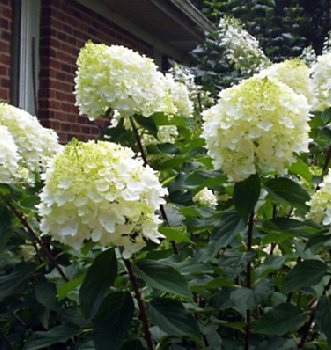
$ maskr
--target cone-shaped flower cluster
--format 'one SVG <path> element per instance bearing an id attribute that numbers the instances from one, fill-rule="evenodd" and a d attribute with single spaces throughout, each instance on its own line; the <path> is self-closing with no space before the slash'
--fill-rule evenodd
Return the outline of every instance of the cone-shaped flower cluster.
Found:
<path id="1" fill-rule="evenodd" d="M 268 59 L 264 54 L 260 47 L 258 40 L 252 36 L 243 28 L 238 20 L 226 17 L 219 20 L 219 36 L 220 46 L 224 46 L 226 49 L 225 53 L 227 60 L 233 64 L 236 70 L 246 73 L 253 73 L 257 71 L 262 67 L 268 66 L 270 63 Z"/>
<path id="2" fill-rule="evenodd" d="M 42 126 L 39 122 L 36 117 L 32 116 L 27 112 L 6 103 L 0 103 L 0 125 L 5 126 L 10 133 L 15 144 L 19 155 L 21 157 L 20 166 L 28 170 L 28 176 L 30 181 L 33 182 L 35 173 L 40 173 L 44 170 L 49 159 L 61 149 L 61 147 L 58 143 L 57 138 L 57 134 L 53 131 Z"/>
<path id="3" fill-rule="evenodd" d="M 159 128 L 157 135 L 160 144 L 161 143 L 169 143 L 173 144 L 176 142 L 176 138 L 178 135 L 178 131 L 176 126 L 174 125 L 160 125 Z"/>
<path id="4" fill-rule="evenodd" d="M 205 90 L 202 86 L 196 83 L 195 75 L 192 72 L 196 69 L 186 66 L 175 63 L 169 70 L 169 74 L 171 74 L 176 82 L 180 82 L 187 88 L 189 95 L 190 102 L 186 106 L 192 105 L 196 105 L 199 109 L 204 109 L 204 105 L 210 105 L 214 102 L 209 91 Z M 184 98 L 187 99 L 187 97 Z"/>
<path id="5" fill-rule="evenodd" d="M 286 60 L 283 62 L 275 64 L 265 69 L 258 74 L 259 77 L 268 77 L 276 79 L 282 82 L 294 90 L 297 94 L 301 94 L 305 96 L 310 105 L 313 101 L 313 93 L 312 82 L 310 78 L 310 72 L 308 67 L 299 59 L 294 59 L 290 60 Z"/>
<path id="6" fill-rule="evenodd" d="M 319 185 L 320 189 L 315 192 L 311 199 L 307 204 L 310 205 L 310 210 L 307 215 L 307 219 L 310 219 L 318 224 L 329 225 L 331 224 L 331 172 L 329 169 L 329 174 L 323 178 L 323 182 Z"/>
<path id="7" fill-rule="evenodd" d="M 165 113 L 171 115 L 178 115 L 186 117 L 192 116 L 193 110 L 193 104 L 190 99 L 189 92 L 188 88 L 182 83 L 174 80 L 171 74 L 166 74 L 162 80 L 163 88 L 165 91 L 165 95 L 163 99 L 163 105 L 160 109 Z"/>
<path id="8" fill-rule="evenodd" d="M 150 145 L 154 145 L 166 143 L 175 144 L 177 136 L 179 135 L 176 125 L 163 125 L 159 126 L 157 134 L 157 138 L 150 134 L 143 133 L 141 136 L 141 140 L 143 144 L 143 145 L 147 146 Z"/>
<path id="9" fill-rule="evenodd" d="M 183 84 L 175 82 L 170 76 L 165 76 L 159 72 L 151 59 L 122 46 L 115 45 L 109 46 L 102 44 L 94 44 L 89 42 L 81 50 L 77 61 L 78 69 L 75 81 L 75 87 L 76 103 L 79 107 L 80 114 L 85 114 L 92 120 L 98 117 L 105 116 L 108 110 L 117 110 L 122 117 L 132 116 L 136 113 L 145 116 L 149 116 L 155 112 L 162 111 L 172 114 L 178 113 L 185 116 L 190 116 L 192 112 L 192 103 L 189 99 L 189 91 Z"/>
<path id="10" fill-rule="evenodd" d="M 192 198 L 194 203 L 206 206 L 211 206 L 213 207 L 217 205 L 217 197 L 213 194 L 212 190 L 210 190 L 206 187 L 205 187 L 201 190 Z"/>
<path id="11" fill-rule="evenodd" d="M 0 125 L 0 183 L 9 183 L 15 181 L 19 167 L 19 162 L 20 158 L 17 152 L 17 148 L 14 141 L 12 136 L 8 130 L 5 126 Z"/>
<path id="12" fill-rule="evenodd" d="M 253 77 L 232 88 L 226 89 L 221 92 L 219 102 L 210 109 L 203 113 L 204 123 L 203 137 L 206 141 L 206 145 L 213 160 L 214 167 L 222 169 L 230 179 L 236 182 L 243 180 L 253 173 L 267 173 L 284 174 L 287 168 L 294 160 L 294 153 L 307 152 L 309 140 L 308 135 L 309 128 L 308 123 L 308 115 L 309 107 L 306 99 L 303 95 L 299 95 L 286 85 L 274 79 Z"/>
<path id="13" fill-rule="evenodd" d="M 99 243 L 105 247 L 112 245 L 124 248 L 123 255 L 127 257 L 144 247 L 147 239 L 158 243 L 163 236 L 159 234 L 158 227 L 161 221 L 156 212 L 161 204 L 165 203 L 163 197 L 167 194 L 167 190 L 162 187 L 153 169 L 148 166 L 144 167 L 140 159 L 134 158 L 134 154 L 131 149 L 107 142 L 93 142 L 83 143 L 73 140 L 66 148 L 53 159 L 45 175 L 45 186 L 41 194 L 41 203 L 39 207 L 39 212 L 42 218 L 41 227 L 43 233 L 52 235 L 54 239 L 60 241 L 78 249 L 85 240 L 92 240 Z"/>
<path id="14" fill-rule="evenodd" d="M 312 70 L 313 86 L 316 98 L 313 108 L 314 111 L 323 111 L 331 107 L 331 52 L 328 52 L 318 57 L 316 63 L 312 66 Z"/>

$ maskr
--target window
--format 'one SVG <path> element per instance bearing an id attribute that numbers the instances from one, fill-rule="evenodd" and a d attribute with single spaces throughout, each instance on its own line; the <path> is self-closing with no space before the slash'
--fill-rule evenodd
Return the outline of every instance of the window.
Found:
<path id="1" fill-rule="evenodd" d="M 32 114 L 36 114 L 38 85 L 39 57 L 39 37 L 40 15 L 40 0 L 21 0 L 14 3 L 14 27 L 13 50 L 13 103 L 17 106 L 28 111 Z"/>

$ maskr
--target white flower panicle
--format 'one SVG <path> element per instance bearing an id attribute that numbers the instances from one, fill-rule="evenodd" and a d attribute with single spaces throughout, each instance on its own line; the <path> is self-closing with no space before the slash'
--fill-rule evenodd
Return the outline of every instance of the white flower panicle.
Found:
<path id="1" fill-rule="evenodd" d="M 179 135 L 176 125 L 160 125 L 158 131 L 157 136 L 160 144 L 161 143 L 166 143 L 175 144 L 177 136 Z"/>
<path id="2" fill-rule="evenodd" d="M 168 72 L 172 75 L 175 80 L 182 83 L 187 87 L 190 92 L 191 95 L 192 92 L 196 94 L 196 90 L 201 90 L 203 86 L 196 84 L 194 75 L 192 72 L 190 67 L 174 63 L 172 67 L 170 68 Z"/>
<path id="3" fill-rule="evenodd" d="M 214 168 L 221 168 L 227 175 L 229 179 L 236 182 L 244 180 L 252 174 L 260 173 L 265 174 L 271 173 L 282 174 L 286 173 L 286 168 L 295 161 L 294 153 L 308 152 L 309 134 L 308 116 L 309 108 L 305 96 L 296 94 L 291 88 L 273 78 L 265 78 L 253 77 L 234 87 L 220 91 L 219 102 L 214 106 L 203 113 L 204 122 L 202 135 L 206 142 L 207 149 L 213 160 Z"/>
<path id="4" fill-rule="evenodd" d="M 17 152 L 17 148 L 11 134 L 5 126 L 0 125 L 0 183 L 11 183 L 18 179 L 18 174 L 20 157 Z"/>
<path id="5" fill-rule="evenodd" d="M 300 59 L 309 67 L 311 67 L 316 60 L 316 53 L 312 45 L 310 45 L 303 49 L 303 50 L 300 56 Z"/>
<path id="6" fill-rule="evenodd" d="M 193 199 L 193 202 L 201 205 L 215 207 L 217 204 L 217 197 L 213 194 L 212 190 L 210 190 L 206 187 L 203 188 L 203 189 L 198 192 L 197 193 L 192 199 Z"/>
<path id="7" fill-rule="evenodd" d="M 66 146 L 63 152 L 59 153 L 52 161 L 49 168 L 45 174 L 45 186 L 41 194 L 41 203 L 38 208 L 41 216 L 41 229 L 44 234 L 51 234 L 53 238 L 78 249 L 86 239 L 98 242 L 104 247 L 111 245 L 124 248 L 123 256 L 127 258 L 144 247 L 147 240 L 151 240 L 158 244 L 163 237 L 158 231 L 158 227 L 161 221 L 156 212 L 161 204 L 165 204 L 164 198 L 168 191 L 162 187 L 153 169 L 147 166 L 143 167 L 143 161 L 134 157 L 134 153 L 131 149 L 107 142 L 95 142 L 82 143 L 75 140 Z"/>
<path id="8" fill-rule="evenodd" d="M 130 116 L 137 113 L 147 116 L 160 109 L 164 93 L 161 85 L 162 74 L 158 72 L 156 67 L 152 60 L 123 46 L 113 45 L 109 46 L 102 44 L 94 44 L 89 42 L 81 50 L 77 61 L 78 69 L 75 81 L 75 87 L 76 103 L 79 107 L 80 114 L 86 114 L 91 120 L 105 115 L 109 109 L 116 110 L 123 116 Z"/>
<path id="9" fill-rule="evenodd" d="M 226 47 L 226 50 L 225 54 L 229 62 L 233 64 L 235 69 L 244 73 L 253 73 L 258 71 L 263 67 L 267 67 L 270 63 L 269 59 L 265 56 L 261 48 L 257 39 L 249 34 L 242 26 L 239 21 L 233 18 L 224 17 L 219 20 L 219 37 L 220 43 Z"/>
<path id="10" fill-rule="evenodd" d="M 164 91 L 163 105 L 161 107 L 161 111 L 169 115 L 178 115 L 186 117 L 191 117 L 193 112 L 193 104 L 190 98 L 189 91 L 185 84 L 181 82 L 175 81 L 172 75 L 168 73 L 163 76 L 161 80 Z"/>
<path id="11" fill-rule="evenodd" d="M 322 224 L 327 226 L 331 224 L 331 169 L 329 169 L 329 174 L 324 177 L 323 182 L 319 185 L 320 189 L 315 192 L 311 199 L 307 204 L 311 207 L 306 217 L 311 220 L 318 224 Z"/>
<path id="12" fill-rule="evenodd" d="M 183 83 L 188 89 L 189 95 L 190 100 L 200 108 L 204 109 L 205 104 L 211 105 L 213 103 L 213 99 L 211 96 L 210 92 L 204 90 L 203 87 L 195 82 L 195 76 L 192 72 L 193 70 L 189 67 L 175 63 L 169 70 L 169 73 L 174 77 L 175 81 Z"/>
<path id="13" fill-rule="evenodd" d="M 158 127 L 157 138 L 150 134 L 142 133 L 141 136 L 141 140 L 143 144 L 143 145 L 147 146 L 148 145 L 154 145 L 166 143 L 175 144 L 177 138 L 179 134 L 176 125 L 162 125 Z"/>
<path id="14" fill-rule="evenodd" d="M 313 106 L 313 111 L 323 111 L 331 107 L 331 51 L 317 57 L 317 61 L 313 65 L 311 69 L 313 82 L 313 86 L 315 94 L 315 103 Z"/>
<path id="15" fill-rule="evenodd" d="M 75 87 L 76 103 L 79 107 L 80 114 L 85 114 L 92 120 L 98 117 L 105 116 L 109 110 L 116 110 L 121 117 L 129 117 L 137 113 L 147 117 L 156 112 L 164 112 L 170 115 L 178 114 L 184 116 L 191 116 L 194 104 L 190 101 L 188 88 L 182 82 L 176 82 L 170 74 L 165 75 L 158 71 L 152 59 L 146 57 L 123 46 L 114 45 L 94 44 L 89 42 L 81 50 L 77 61 L 78 69 L 75 81 Z"/>
<path id="16" fill-rule="evenodd" d="M 37 173 L 41 173 L 46 167 L 47 162 L 61 149 L 57 139 L 57 134 L 52 130 L 43 127 L 39 122 L 36 117 L 32 116 L 27 112 L 6 103 L 0 103 L 0 125 L 6 126 L 12 137 L 17 147 L 17 151 L 21 158 L 20 164 L 23 168 L 27 168 L 28 172 L 29 181 L 34 181 L 34 175 Z"/>
<path id="17" fill-rule="evenodd" d="M 284 62 L 274 64 L 271 66 L 261 71 L 258 75 L 260 77 L 268 77 L 276 79 L 280 81 L 288 86 L 294 90 L 297 94 L 301 94 L 305 96 L 310 105 L 313 101 L 313 91 L 312 82 L 310 78 L 310 72 L 308 67 L 299 59 L 293 59 L 289 60 L 285 60 Z"/>
<path id="18" fill-rule="evenodd" d="M 324 39 L 323 43 L 322 54 L 324 54 L 330 51 L 331 49 L 331 29 L 328 33 L 328 34 Z"/>

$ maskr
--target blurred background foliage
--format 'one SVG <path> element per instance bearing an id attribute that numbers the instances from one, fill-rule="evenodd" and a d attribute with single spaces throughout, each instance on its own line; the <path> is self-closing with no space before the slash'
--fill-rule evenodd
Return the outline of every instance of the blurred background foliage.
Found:
<path id="1" fill-rule="evenodd" d="M 260 42 L 264 51 L 268 57 L 274 61 L 280 61 L 286 58 L 297 56 L 301 52 L 303 48 L 309 45 L 313 46 L 317 54 L 321 54 L 323 43 L 323 39 L 327 34 L 331 27 L 331 2 L 327 0 L 245 0 L 190 0 L 196 7 L 203 11 L 208 18 L 217 25 L 220 16 L 226 15 L 230 15 L 241 20 L 250 34 L 254 35 Z"/>
<path id="2" fill-rule="evenodd" d="M 233 18 L 239 22 L 236 26 L 241 33 L 245 30 L 259 42 L 260 47 L 268 59 L 272 62 L 280 62 L 286 59 L 300 56 L 306 47 L 311 47 L 317 55 L 321 54 L 325 40 L 331 27 L 331 1 L 327 0 L 244 0 L 191 0 L 192 4 L 201 10 L 215 24 L 215 32 L 207 33 L 205 42 L 193 51 L 193 70 L 198 82 L 215 97 L 222 88 L 226 88 L 238 82 L 251 76 L 266 64 L 261 64 L 261 57 L 253 62 L 248 62 L 252 69 L 242 69 L 242 61 L 239 65 L 229 58 L 229 40 L 225 39 L 226 27 L 220 24 L 220 18 Z M 243 57 L 249 56 L 246 51 Z M 252 41 L 248 39 L 249 47 Z M 238 46 L 244 46 L 240 42 Z"/>

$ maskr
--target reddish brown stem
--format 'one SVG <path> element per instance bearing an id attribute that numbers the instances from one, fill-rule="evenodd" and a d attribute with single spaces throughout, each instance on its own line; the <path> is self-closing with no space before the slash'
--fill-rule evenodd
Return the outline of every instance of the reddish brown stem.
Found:
<path id="1" fill-rule="evenodd" d="M 303 327 L 303 332 L 301 337 L 300 342 L 298 346 L 298 349 L 303 349 L 305 345 L 308 338 L 308 336 L 314 322 L 315 318 L 316 311 L 319 304 L 320 303 L 316 301 L 312 308 L 310 316 L 308 320 Z M 323 291 L 322 296 L 325 296 L 330 288 L 331 286 L 331 279 L 330 277 L 328 284 L 324 287 Z"/>
<path id="2" fill-rule="evenodd" d="M 323 176 L 327 174 L 328 172 L 329 165 L 331 158 L 331 147 L 330 145 L 327 151 L 326 157 L 322 170 L 322 174 Z"/>
<path id="3" fill-rule="evenodd" d="M 252 211 L 249 215 L 247 233 L 247 252 L 250 252 L 252 249 L 253 236 L 254 222 L 254 211 Z M 246 322 L 245 337 L 244 350 L 249 350 L 251 335 L 251 315 L 250 310 L 246 310 Z M 246 284 L 247 288 L 252 288 L 251 269 L 252 269 L 251 262 L 248 262 L 246 272 Z"/>
<path id="4" fill-rule="evenodd" d="M 2 331 L 0 328 L 0 338 L 2 339 L 3 347 L 4 345 L 4 350 L 13 350 L 13 347 L 12 347 L 10 342 L 6 336 Z"/>
<path id="5" fill-rule="evenodd" d="M 138 148 L 144 162 L 144 166 L 148 165 L 147 160 L 147 156 L 143 146 L 141 140 L 137 127 L 132 117 L 130 120 L 131 126 L 136 138 L 138 146 Z M 160 212 L 163 219 L 167 224 L 169 227 L 169 223 L 167 215 L 165 209 L 163 205 L 160 205 Z M 171 241 L 172 247 L 175 255 L 178 257 L 179 253 L 177 245 L 175 241 Z"/>
<path id="6" fill-rule="evenodd" d="M 253 236 L 254 222 L 254 212 L 252 211 L 249 216 L 248 222 L 247 237 L 247 250 L 249 253 L 252 249 Z M 247 288 L 251 288 L 252 284 L 251 277 L 251 263 L 249 262 L 247 266 Z"/>
<path id="7" fill-rule="evenodd" d="M 31 329 L 28 328 L 28 326 L 24 320 L 14 312 L 12 314 L 16 321 L 24 328 L 30 333 L 31 333 Z"/>
<path id="8" fill-rule="evenodd" d="M 27 232 L 34 241 L 38 243 L 38 244 L 44 252 L 47 257 L 49 261 L 57 270 L 66 283 L 67 281 L 68 283 L 69 279 L 61 267 L 58 263 L 56 259 L 51 253 L 50 251 L 34 231 L 30 225 L 24 214 L 20 213 L 12 204 L 7 204 L 8 206 L 19 220 L 24 228 L 25 228 Z"/>
<path id="9" fill-rule="evenodd" d="M 135 122 L 131 116 L 130 120 L 131 126 L 136 138 L 138 146 L 139 151 L 141 154 L 142 158 L 144 162 L 144 166 L 148 165 L 147 164 L 147 156 L 145 152 L 144 148 L 142 144 L 138 129 Z"/>
<path id="10" fill-rule="evenodd" d="M 135 297 L 138 303 L 139 313 L 139 318 L 142 323 L 144 335 L 147 345 L 147 349 L 149 350 L 153 350 L 153 344 L 151 334 L 149 330 L 148 320 L 147 315 L 145 304 L 141 296 L 137 280 L 137 278 L 132 267 L 132 265 L 130 261 L 126 259 L 124 259 L 124 263 L 128 272 L 130 281 L 135 294 Z"/>
<path id="11" fill-rule="evenodd" d="M 204 112 L 203 111 L 203 109 L 201 97 L 201 93 L 199 91 L 197 94 L 197 99 L 200 113 Z"/>

